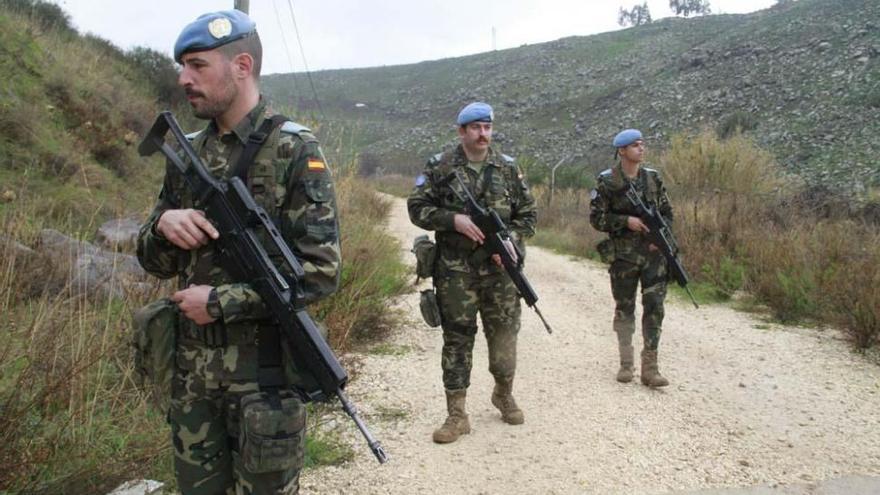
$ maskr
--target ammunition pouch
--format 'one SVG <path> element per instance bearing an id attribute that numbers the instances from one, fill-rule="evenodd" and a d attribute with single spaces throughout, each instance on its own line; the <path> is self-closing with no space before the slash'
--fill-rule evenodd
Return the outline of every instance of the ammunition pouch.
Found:
<path id="1" fill-rule="evenodd" d="M 416 273 L 417 277 L 426 279 L 433 276 L 437 253 L 437 245 L 430 239 L 428 235 L 422 235 L 415 238 L 411 252 L 416 256 Z"/>
<path id="2" fill-rule="evenodd" d="M 244 469 L 250 473 L 265 473 L 302 468 L 304 456 L 306 417 L 306 410 L 301 400 L 292 391 L 280 390 L 276 392 L 258 392 L 244 396 L 241 400 L 241 417 L 239 437 L 239 453 Z"/>
<path id="3" fill-rule="evenodd" d="M 441 325 L 441 318 L 434 288 L 421 291 L 420 296 L 420 310 L 424 320 L 428 326 L 435 328 Z"/>
<path id="4" fill-rule="evenodd" d="M 134 349 L 134 370 L 135 380 L 140 388 L 147 393 L 151 402 L 161 410 L 166 410 L 170 407 L 171 391 L 171 384 L 176 368 L 175 354 L 179 320 L 179 311 L 177 305 L 168 299 L 164 298 L 149 304 L 135 312 L 133 319 L 132 345 Z"/>

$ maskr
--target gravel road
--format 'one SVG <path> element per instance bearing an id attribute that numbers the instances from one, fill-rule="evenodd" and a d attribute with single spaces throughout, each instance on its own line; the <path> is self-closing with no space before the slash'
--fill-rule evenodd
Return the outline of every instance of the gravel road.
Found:
<path id="1" fill-rule="evenodd" d="M 836 330 L 785 326 L 721 305 L 707 305 L 695 310 L 686 300 L 669 299 L 660 351 L 661 370 L 672 382 L 666 389 L 652 390 L 634 382 L 626 385 L 616 383 L 616 340 L 611 330 L 612 302 L 607 273 L 602 265 L 530 247 L 526 272 L 541 299 L 539 305 L 556 332 L 548 336 L 534 312 L 524 307 L 515 395 L 527 418 L 523 426 L 506 426 L 489 401 L 492 388 L 484 340 L 478 336 L 468 406 L 473 432 L 450 445 L 434 445 L 430 434 L 446 418 L 440 366 L 441 333 L 424 325 L 419 314 L 417 290 L 397 301 L 406 321 L 391 339 L 395 353 L 364 353 L 357 380 L 350 384 L 349 392 L 393 460 L 379 467 L 355 429 L 340 415 L 339 429 L 357 452 L 355 460 L 342 466 L 310 470 L 302 476 L 303 493 L 328 494 L 654 494 L 763 485 L 807 485 L 857 474 L 871 480 L 880 475 L 880 366 L 855 352 Z M 401 241 L 401 256 L 410 263 L 409 245 L 420 231 L 408 222 L 404 200 L 396 199 L 388 228 Z"/>

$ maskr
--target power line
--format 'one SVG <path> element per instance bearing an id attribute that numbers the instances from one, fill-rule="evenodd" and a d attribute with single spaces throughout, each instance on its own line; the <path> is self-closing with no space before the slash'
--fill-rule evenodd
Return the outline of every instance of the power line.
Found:
<path id="1" fill-rule="evenodd" d="M 322 119 L 326 119 L 318 96 L 314 84 L 313 79 L 309 70 L 307 63 L 299 30 L 295 18 L 292 0 L 287 1 L 291 18 L 304 65 L 306 74 L 316 103 L 322 118 Z"/>
<path id="2" fill-rule="evenodd" d="M 281 20 L 281 17 L 277 7 L 276 1 L 272 0 L 273 9 L 274 9 L 279 28 L 282 38 L 285 51 L 290 67 L 291 73 L 291 77 L 294 93 L 299 97 L 299 92 L 297 88 L 295 73 L 295 67 L 293 62 L 293 58 L 290 52 Z"/>

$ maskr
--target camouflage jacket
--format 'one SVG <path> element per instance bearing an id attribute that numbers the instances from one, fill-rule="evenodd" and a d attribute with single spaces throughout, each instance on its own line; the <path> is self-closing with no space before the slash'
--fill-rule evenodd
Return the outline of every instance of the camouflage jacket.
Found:
<path id="1" fill-rule="evenodd" d="M 436 155 L 429 160 L 407 202 L 409 215 L 412 222 L 423 229 L 435 231 L 439 252 L 437 269 L 480 274 L 494 273 L 501 270 L 490 262 L 486 250 L 454 230 L 454 215 L 458 213 L 467 214 L 465 203 L 461 198 L 465 196 L 453 172 L 457 170 L 480 205 L 493 208 L 508 227 L 511 238 L 525 251 L 523 240 L 534 235 L 537 215 L 535 203 L 521 172 L 512 158 L 490 149 L 483 172 L 479 173 L 468 167 L 468 160 L 460 144 L 456 149 Z"/>
<path id="2" fill-rule="evenodd" d="M 341 260 L 336 200 L 331 175 L 317 141 L 308 129 L 288 121 L 270 134 L 247 172 L 247 184 L 256 201 L 271 216 L 286 242 L 305 270 L 303 286 L 307 302 L 313 302 L 334 292 L 338 288 Z M 267 323 L 266 309 L 256 291 L 247 284 L 233 282 L 231 276 L 216 262 L 213 244 L 191 251 L 181 250 L 155 231 L 158 219 L 165 210 L 193 207 L 192 197 L 176 167 L 169 163 L 158 202 L 139 234 L 137 250 L 140 263 L 150 273 L 161 278 L 179 277 L 181 288 L 193 284 L 207 284 L 217 288 L 222 318 L 210 326 L 222 326 L 229 344 L 221 349 L 207 349 L 195 342 L 188 346 L 184 337 L 179 343 L 185 354 L 190 351 L 192 359 L 178 359 L 178 365 L 187 370 L 199 364 L 214 372 L 217 379 L 254 378 L 256 371 L 256 351 L 253 345 L 257 327 Z M 249 135 L 263 122 L 266 106 L 262 101 L 228 134 L 220 137 L 214 121 L 192 139 L 193 147 L 216 178 L 225 177 L 243 150 Z M 268 251 L 279 267 L 280 253 Z M 196 326 L 187 320 L 183 326 Z"/>
<path id="3" fill-rule="evenodd" d="M 618 258 L 628 258 L 627 253 L 643 252 L 647 247 L 644 234 L 628 230 L 626 219 L 630 216 L 638 216 L 635 208 L 627 198 L 625 194 L 631 182 L 640 194 L 645 204 L 656 206 L 659 212 L 670 226 L 672 225 L 673 213 L 660 173 L 656 169 L 640 166 L 638 175 L 633 181 L 624 176 L 620 163 L 613 168 L 604 170 L 596 178 L 596 188 L 591 192 L 590 215 L 590 224 L 599 231 L 607 232 L 612 240 Z"/>

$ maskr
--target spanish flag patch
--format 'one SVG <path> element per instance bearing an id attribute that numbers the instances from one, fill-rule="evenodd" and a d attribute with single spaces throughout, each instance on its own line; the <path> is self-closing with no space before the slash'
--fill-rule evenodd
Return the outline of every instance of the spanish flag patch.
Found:
<path id="1" fill-rule="evenodd" d="M 308 158 L 308 171 L 322 171 L 326 168 L 325 164 L 321 159 L 315 158 Z"/>

